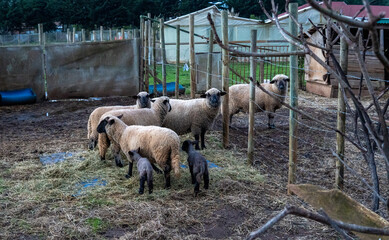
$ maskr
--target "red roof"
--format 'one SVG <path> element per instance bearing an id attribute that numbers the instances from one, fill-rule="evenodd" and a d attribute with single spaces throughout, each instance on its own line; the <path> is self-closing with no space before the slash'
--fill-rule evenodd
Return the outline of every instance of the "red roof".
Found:
<path id="1" fill-rule="evenodd" d="M 349 16 L 352 17 L 364 6 L 362 5 L 349 5 L 344 2 L 332 2 L 332 8 L 343 15 Z M 385 12 L 385 17 L 383 18 L 389 18 L 389 6 L 384 6 L 372 5 L 370 6 L 374 15 L 378 15 L 382 12 Z M 366 17 L 368 16 L 366 10 L 364 10 L 356 17 Z M 310 6 L 309 4 L 305 4 L 297 8 L 300 10 L 306 8 Z M 283 13 L 278 16 L 281 16 L 286 15 L 286 13 Z"/>

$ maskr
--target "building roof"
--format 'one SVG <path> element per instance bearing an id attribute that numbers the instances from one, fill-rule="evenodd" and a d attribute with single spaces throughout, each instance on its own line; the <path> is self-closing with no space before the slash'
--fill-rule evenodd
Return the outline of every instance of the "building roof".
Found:
<path id="1" fill-rule="evenodd" d="M 209 22 L 207 18 L 208 13 L 211 13 L 216 26 L 222 25 L 221 24 L 221 12 L 215 5 L 208 7 L 176 18 L 165 22 L 165 24 L 185 26 L 189 26 L 189 15 L 193 13 L 194 17 L 195 26 L 200 26 L 204 25 L 209 26 Z M 233 16 L 229 14 L 228 17 L 228 24 L 229 26 L 234 25 L 252 25 L 261 24 L 264 23 L 260 20 L 251 19 L 234 16 Z"/>
<path id="2" fill-rule="evenodd" d="M 347 16 L 352 17 L 364 6 L 362 5 L 348 5 L 347 3 L 343 2 L 332 2 L 332 8 L 336 11 L 343 15 Z M 373 14 L 378 16 L 381 12 L 385 12 L 385 14 L 384 18 L 389 18 L 389 6 L 386 6 L 370 5 Z M 305 11 L 312 8 L 309 4 L 305 4 L 299 7 L 298 8 L 298 12 Z M 355 17 L 366 17 L 368 16 L 366 10 L 364 10 Z M 284 18 L 288 16 L 289 15 L 285 12 L 281 14 L 279 14 L 279 19 Z M 323 2 L 318 3 L 323 5 Z"/>

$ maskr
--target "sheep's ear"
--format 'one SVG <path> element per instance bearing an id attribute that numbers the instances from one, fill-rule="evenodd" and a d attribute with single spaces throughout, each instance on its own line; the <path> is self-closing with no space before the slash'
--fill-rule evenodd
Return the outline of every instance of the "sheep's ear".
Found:
<path id="1" fill-rule="evenodd" d="M 128 154 L 132 157 L 134 154 L 132 151 L 129 151 Z"/>
<path id="2" fill-rule="evenodd" d="M 220 94 L 222 96 L 226 95 L 228 93 L 224 91 L 221 91 Z"/>
<path id="3" fill-rule="evenodd" d="M 139 146 L 137 152 L 140 153 L 141 149 Z"/>
<path id="4" fill-rule="evenodd" d="M 197 140 L 190 142 L 193 144 L 191 145 L 196 145 L 200 142 Z"/>
<path id="5" fill-rule="evenodd" d="M 154 98 L 154 93 L 150 93 L 152 94 L 148 94 L 149 99 L 150 98 Z"/>
<path id="6" fill-rule="evenodd" d="M 272 80 L 271 79 L 270 84 L 276 83 L 277 80 Z"/>
<path id="7" fill-rule="evenodd" d="M 154 99 L 149 100 L 154 103 L 156 100 Z"/>
<path id="8" fill-rule="evenodd" d="M 206 98 L 208 96 L 205 94 L 201 94 L 200 97 L 202 98 Z"/>
<path id="9" fill-rule="evenodd" d="M 140 97 L 137 95 L 133 96 L 130 96 L 132 97 L 130 98 L 137 99 Z"/>
<path id="10" fill-rule="evenodd" d="M 284 79 L 285 81 L 289 82 L 290 80 L 291 79 L 288 78 Z"/>
<path id="11" fill-rule="evenodd" d="M 108 123 L 110 125 L 114 124 L 115 120 L 114 119 L 110 119 Z"/>
<path id="12" fill-rule="evenodd" d="M 123 117 L 123 114 L 122 114 L 118 116 L 116 117 L 120 119 Z"/>

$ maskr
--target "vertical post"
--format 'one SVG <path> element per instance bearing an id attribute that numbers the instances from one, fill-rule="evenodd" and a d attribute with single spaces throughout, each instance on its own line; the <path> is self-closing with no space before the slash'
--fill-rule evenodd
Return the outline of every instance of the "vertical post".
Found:
<path id="1" fill-rule="evenodd" d="M 264 83 L 264 60 L 265 59 L 261 58 L 259 59 L 260 63 L 259 65 L 260 69 L 259 72 L 260 70 L 260 83 Z"/>
<path id="2" fill-rule="evenodd" d="M 67 43 L 70 43 L 71 41 L 70 30 L 71 29 L 67 28 Z"/>
<path id="3" fill-rule="evenodd" d="M 207 90 L 211 88 L 212 88 L 212 64 L 213 54 L 212 56 L 213 50 L 213 31 L 211 28 L 209 31 L 209 44 L 208 51 L 207 68 Z"/>
<path id="4" fill-rule="evenodd" d="M 337 155 L 341 158 L 336 160 L 335 183 L 335 187 L 342 190 L 344 185 L 344 165 L 342 161 L 344 160 L 345 142 L 343 135 L 337 133 L 337 148 L 336 146 Z M 342 84 L 338 83 L 338 101 L 337 124 L 337 128 L 340 132 L 345 133 L 345 129 L 346 113 L 345 115 L 346 108 L 343 91 L 341 89 L 341 85 Z M 348 62 L 348 45 L 344 38 L 341 38 L 340 45 L 340 65 L 345 74 L 347 74 Z"/>
<path id="5" fill-rule="evenodd" d="M 144 90 L 143 78 L 144 74 L 144 19 L 142 15 L 140 17 L 140 74 L 139 78 L 140 84 L 139 82 L 140 91 Z"/>
<path id="6" fill-rule="evenodd" d="M 87 41 L 86 40 L 85 31 L 85 29 L 82 29 L 81 32 L 82 43 L 83 42 Z"/>
<path id="7" fill-rule="evenodd" d="M 103 26 L 100 26 L 100 41 L 104 41 L 103 38 Z"/>
<path id="8" fill-rule="evenodd" d="M 152 25 L 151 18 L 151 13 L 148 13 L 148 18 L 147 25 L 148 23 L 147 30 L 148 40 L 147 44 L 148 48 L 148 66 L 151 66 L 151 59 L 152 51 L 150 50 L 151 48 L 152 43 L 151 34 L 151 29 Z M 128 31 L 128 37 L 130 40 L 130 31 Z"/>
<path id="9" fill-rule="evenodd" d="M 288 184 L 294 184 L 296 181 L 296 176 L 295 176 L 297 160 L 297 113 L 291 110 L 290 109 L 289 126 L 289 163 Z M 296 55 L 294 55 L 289 57 L 290 65 L 290 104 L 293 108 L 298 106 L 297 96 L 298 98 L 298 73 L 297 69 L 298 65 L 298 60 Z M 289 3 L 289 9 L 290 15 L 297 19 L 298 17 L 297 12 L 298 4 L 297 2 Z M 297 26 L 290 16 L 289 23 L 289 31 L 292 35 L 297 37 Z M 296 51 L 296 46 L 290 43 L 289 47 L 290 51 Z M 291 194 L 290 190 L 288 188 L 288 194 Z"/>
<path id="10" fill-rule="evenodd" d="M 153 74 L 154 76 L 153 81 L 154 87 L 153 89 L 154 95 L 157 95 L 157 79 L 156 81 L 157 75 L 157 66 L 156 49 L 156 29 L 158 25 L 155 23 L 153 23 L 152 31 L 153 41 L 153 46 L 152 44 L 153 52 Z"/>
<path id="11" fill-rule="evenodd" d="M 249 165 L 253 165 L 254 159 L 254 144 L 253 140 L 254 130 L 254 122 L 255 102 L 255 98 L 256 76 L 256 63 L 255 59 L 252 55 L 250 58 L 250 76 L 252 77 L 253 81 L 250 82 L 250 91 L 249 112 L 249 121 L 248 142 L 248 147 L 247 151 L 248 163 Z M 251 49 L 250 47 L 251 52 L 255 53 L 256 52 L 257 30 L 251 30 Z"/>
<path id="12" fill-rule="evenodd" d="M 229 146 L 229 113 L 228 115 L 229 109 L 229 93 L 228 95 L 229 89 L 229 52 L 223 48 L 222 53 L 222 63 L 223 61 L 222 70 L 222 89 L 227 93 L 223 98 L 222 106 L 223 124 L 223 147 L 226 148 Z M 226 10 L 222 11 L 222 25 L 221 23 L 222 29 L 222 41 L 225 46 L 228 46 L 228 14 Z"/>
<path id="13" fill-rule="evenodd" d="M 75 43 L 75 37 L 76 29 L 77 28 L 73 27 L 72 36 L 72 42 Z"/>
<path id="14" fill-rule="evenodd" d="M 379 30 L 380 32 L 380 51 L 384 51 L 384 29 L 383 28 Z"/>
<path id="15" fill-rule="evenodd" d="M 112 41 L 112 30 L 113 29 L 109 28 L 109 41 Z"/>
<path id="16" fill-rule="evenodd" d="M 18 45 L 20 45 L 20 33 L 18 33 Z"/>
<path id="17" fill-rule="evenodd" d="M 189 61 L 190 69 L 190 80 L 191 94 L 191 98 L 195 98 L 196 88 L 196 80 L 195 61 L 195 53 L 194 34 L 194 14 L 190 14 L 189 17 L 189 45 L 190 57 Z"/>
<path id="18" fill-rule="evenodd" d="M 180 55 L 180 25 L 177 25 L 176 28 L 176 73 L 175 90 L 175 98 L 178 98 L 179 96 L 179 73 Z"/>
<path id="19" fill-rule="evenodd" d="M 123 41 L 125 39 L 124 32 L 124 28 L 121 28 L 121 35 Z M 144 29 L 144 18 L 143 20 L 143 31 Z"/>
<path id="20" fill-rule="evenodd" d="M 160 20 L 160 40 L 162 52 L 162 76 L 163 94 L 165 96 L 167 96 L 166 81 L 166 50 L 165 45 L 164 28 L 164 21 L 162 17 Z"/>
<path id="21" fill-rule="evenodd" d="M 93 30 L 92 35 L 93 33 L 93 42 L 96 42 L 97 41 L 96 36 L 96 30 Z"/>
<path id="22" fill-rule="evenodd" d="M 149 62 L 149 35 L 150 21 L 145 21 L 145 45 L 144 43 L 145 49 L 145 72 L 144 79 L 145 89 L 148 93 L 149 91 Z"/>
<path id="23" fill-rule="evenodd" d="M 38 37 L 39 45 L 42 45 L 43 43 L 43 24 L 38 24 Z"/>

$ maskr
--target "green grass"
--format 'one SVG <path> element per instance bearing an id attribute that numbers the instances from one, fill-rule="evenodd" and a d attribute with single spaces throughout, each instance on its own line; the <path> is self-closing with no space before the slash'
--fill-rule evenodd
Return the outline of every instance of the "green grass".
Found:
<path id="1" fill-rule="evenodd" d="M 107 223 L 104 223 L 102 219 L 98 218 L 88 218 L 86 221 L 89 226 L 91 227 L 93 232 L 96 233 L 100 232 L 106 228 L 107 227 Z"/>
<path id="2" fill-rule="evenodd" d="M 228 84 L 233 85 L 239 83 L 244 83 L 242 77 L 248 81 L 250 74 L 250 66 L 249 62 L 244 62 L 230 61 L 230 67 L 241 76 L 239 76 L 232 71 L 229 71 L 230 83 Z M 276 64 L 264 63 L 264 79 L 271 79 L 277 74 L 282 74 L 289 75 L 290 70 L 288 62 L 280 62 Z M 182 86 L 186 88 L 185 94 L 190 94 L 190 71 L 183 71 L 184 64 L 180 64 L 179 71 L 179 82 Z M 166 64 L 166 81 L 167 83 L 176 81 L 176 64 Z M 302 81 L 305 86 L 304 74 L 304 70 L 298 70 L 299 77 L 299 81 Z M 162 66 L 158 64 L 157 69 L 157 74 L 159 79 L 162 79 Z M 260 67 L 257 63 L 256 72 L 257 80 L 260 76 Z M 299 59 L 299 68 L 304 68 L 304 64 L 303 60 Z M 150 78 L 150 84 L 154 84 L 152 78 Z"/>

